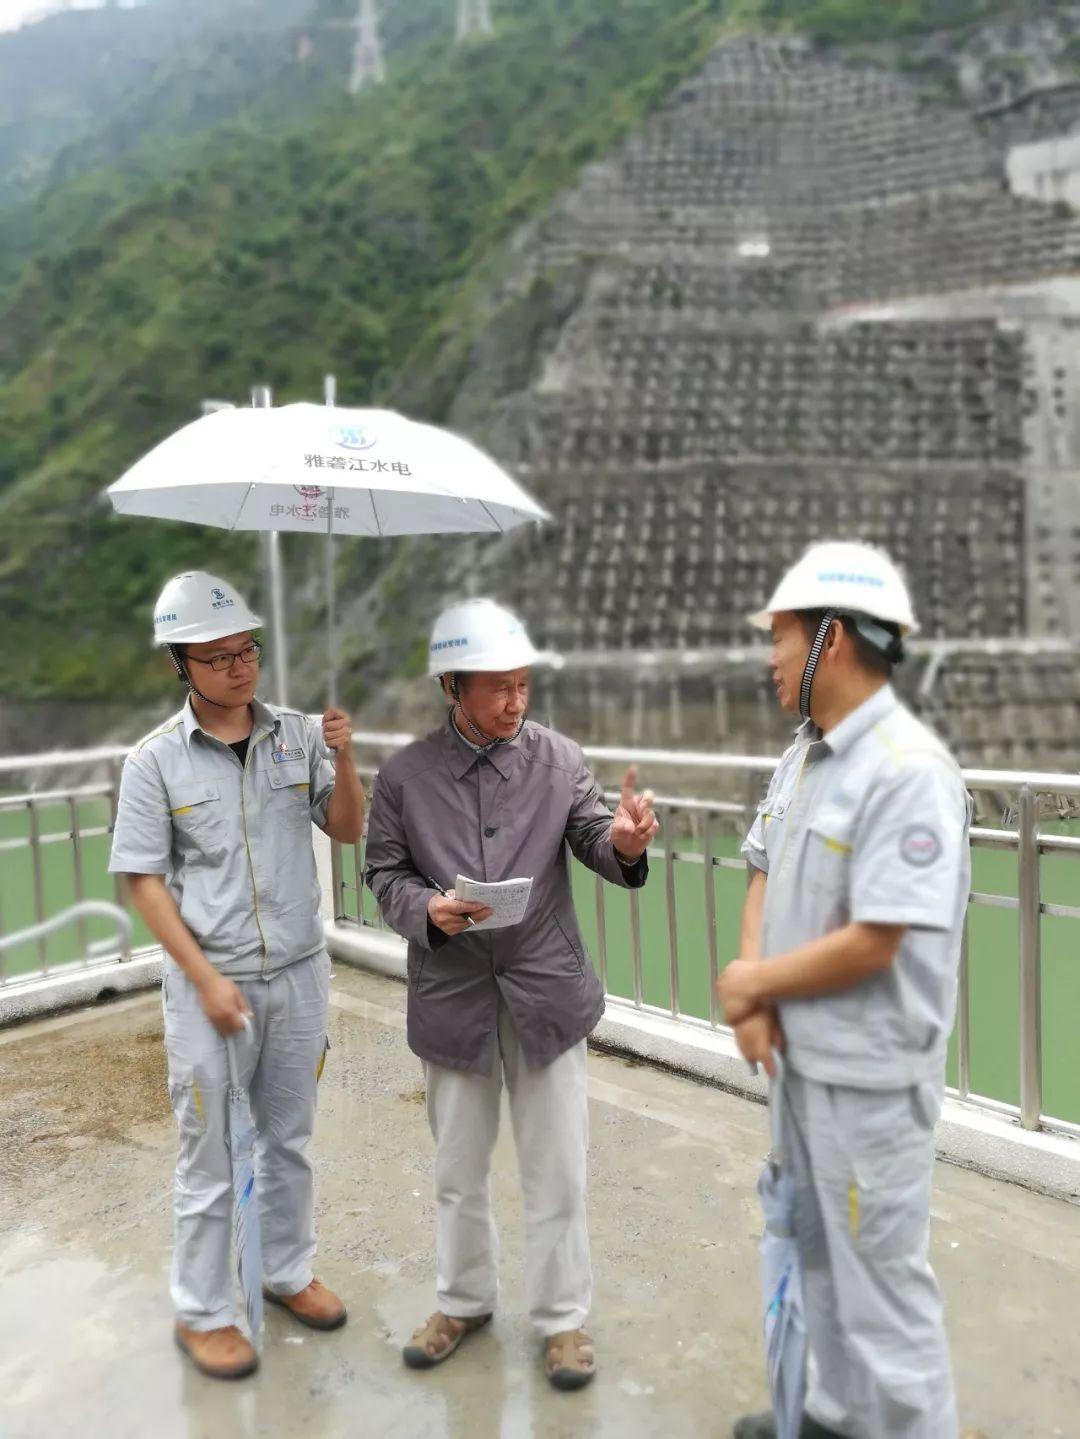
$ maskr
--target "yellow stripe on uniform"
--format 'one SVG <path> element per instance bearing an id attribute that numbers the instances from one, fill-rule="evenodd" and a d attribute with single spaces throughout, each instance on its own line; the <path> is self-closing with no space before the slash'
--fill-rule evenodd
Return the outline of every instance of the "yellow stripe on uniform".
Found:
<path id="1" fill-rule="evenodd" d="M 833 838 L 825 837 L 825 843 L 827 848 L 832 851 L 844 855 L 849 855 L 854 851 L 851 845 Z"/>
<path id="2" fill-rule="evenodd" d="M 848 1195 L 850 1230 L 853 1237 L 857 1239 L 859 1231 L 860 1214 L 858 1190 L 856 1185 L 853 1181 L 849 1186 Z"/>
<path id="3" fill-rule="evenodd" d="M 185 806 L 172 810 L 172 815 L 182 815 L 191 812 L 193 806 Z"/>
<path id="4" fill-rule="evenodd" d="M 206 1121 L 204 1107 L 201 1092 L 197 1082 L 193 1081 L 192 1086 L 192 1096 L 195 1109 L 204 1132 L 206 1128 Z"/>
<path id="5" fill-rule="evenodd" d="M 133 749 L 132 753 L 138 755 L 145 746 L 155 739 L 171 733 L 183 723 L 183 715 L 182 715 L 148 735 Z"/>

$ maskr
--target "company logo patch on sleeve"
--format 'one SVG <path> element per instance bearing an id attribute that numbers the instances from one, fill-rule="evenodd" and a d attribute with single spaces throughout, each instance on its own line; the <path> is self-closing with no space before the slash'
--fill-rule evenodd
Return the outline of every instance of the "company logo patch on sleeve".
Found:
<path id="1" fill-rule="evenodd" d="M 917 867 L 929 867 L 940 857 L 942 850 L 941 842 L 937 833 L 926 825 L 916 825 L 906 828 L 901 836 L 900 847 L 901 857 L 905 863 Z"/>

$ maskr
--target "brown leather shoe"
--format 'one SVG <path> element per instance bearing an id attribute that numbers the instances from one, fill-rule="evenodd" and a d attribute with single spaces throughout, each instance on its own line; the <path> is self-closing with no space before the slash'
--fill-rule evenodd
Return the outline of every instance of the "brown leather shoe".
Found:
<path id="1" fill-rule="evenodd" d="M 267 1301 L 285 1308 L 303 1324 L 317 1330 L 333 1330 L 345 1324 L 348 1312 L 341 1300 L 317 1279 L 313 1279 L 306 1288 L 293 1295 L 281 1295 L 264 1288 L 264 1296 Z"/>
<path id="2" fill-rule="evenodd" d="M 174 1332 L 175 1342 L 200 1372 L 210 1377 L 225 1379 L 237 1379 L 253 1373 L 259 1366 L 258 1356 L 254 1348 L 236 1326 L 228 1326 L 206 1331 L 195 1331 L 177 1321 Z"/>

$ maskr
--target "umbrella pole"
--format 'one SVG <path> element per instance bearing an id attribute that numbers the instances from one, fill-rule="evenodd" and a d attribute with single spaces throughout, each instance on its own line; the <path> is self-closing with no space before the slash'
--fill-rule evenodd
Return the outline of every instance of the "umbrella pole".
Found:
<path id="1" fill-rule="evenodd" d="M 264 580 L 268 605 L 274 704 L 281 706 L 288 705 L 289 669 L 286 629 L 284 615 L 284 592 L 280 533 L 275 530 L 263 533 L 262 540 Z M 252 388 L 251 398 L 252 408 L 267 409 L 272 407 L 272 391 L 266 385 Z"/>
<path id="2" fill-rule="evenodd" d="M 331 487 L 327 492 L 327 523 L 325 568 L 327 629 L 327 660 L 328 668 L 327 701 L 329 707 L 336 707 L 337 701 L 336 607 L 336 581 L 334 563 L 333 525 L 334 491 Z"/>
<path id="3" fill-rule="evenodd" d="M 327 654 L 328 676 L 327 691 L 328 705 L 333 708 L 337 703 L 336 611 L 336 581 L 334 568 L 333 525 L 334 492 L 332 488 L 328 491 L 326 552 L 325 559 L 327 627 Z M 324 402 L 327 407 L 333 407 L 336 403 L 337 382 L 334 375 L 327 373 L 324 377 Z"/>

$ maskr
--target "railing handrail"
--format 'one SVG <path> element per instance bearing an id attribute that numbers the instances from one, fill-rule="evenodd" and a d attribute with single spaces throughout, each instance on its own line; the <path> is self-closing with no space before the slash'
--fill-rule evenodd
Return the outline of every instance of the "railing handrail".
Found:
<path id="1" fill-rule="evenodd" d="M 116 939 L 94 941 L 87 946 L 86 958 L 92 960 L 115 951 L 119 940 L 119 948 L 125 957 L 130 955 L 133 939 L 133 926 L 129 914 L 118 905 L 106 901 L 83 900 L 50 917 L 23 929 L 6 935 L 0 933 L 0 953 L 27 943 L 40 941 L 70 923 L 82 923 L 89 918 L 101 918 L 110 920 L 117 932 Z"/>
<path id="2" fill-rule="evenodd" d="M 779 761 L 779 756 L 736 755 L 722 752 L 660 749 L 635 746 L 587 745 L 582 747 L 586 758 L 592 761 L 640 764 L 749 773 L 771 773 Z M 1017 792 L 1026 787 L 1038 793 L 1080 796 L 1080 773 L 977 769 L 962 769 L 963 782 L 971 789 Z M 45 770 L 126 758 L 133 745 L 108 745 L 80 751 L 66 750 L 23 756 L 0 756 L 0 775 L 34 769 Z M 354 731 L 353 745 L 392 751 L 416 739 L 412 732 Z"/>

